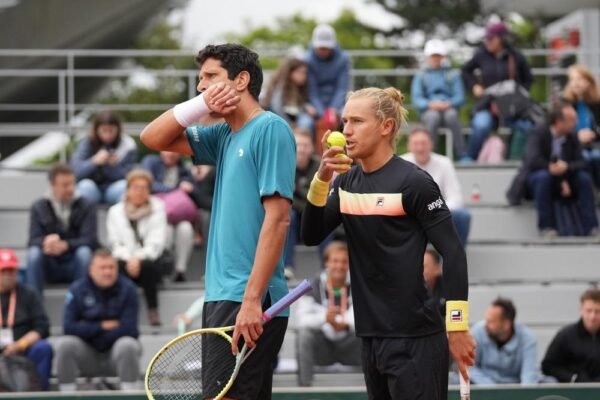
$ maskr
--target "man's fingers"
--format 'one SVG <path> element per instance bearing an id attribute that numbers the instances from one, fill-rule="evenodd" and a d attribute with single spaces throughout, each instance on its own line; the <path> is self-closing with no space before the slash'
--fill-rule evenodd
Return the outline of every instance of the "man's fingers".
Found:
<path id="1" fill-rule="evenodd" d="M 248 330 L 246 330 L 242 333 L 245 342 L 248 347 L 249 348 L 253 348 L 255 344 L 254 339 L 253 341 L 252 336 Z"/>
<path id="2" fill-rule="evenodd" d="M 462 376 L 465 381 L 469 381 L 468 369 L 463 365 L 459 365 L 459 370 Z"/>
<path id="3" fill-rule="evenodd" d="M 240 334 L 240 333 L 237 327 L 236 326 L 233 333 L 231 346 L 232 352 L 233 355 L 236 356 L 238 352 L 238 345 Z"/>
<path id="4" fill-rule="evenodd" d="M 331 132 L 331 130 L 327 130 L 324 135 L 323 135 L 321 140 L 322 148 L 324 149 L 328 149 L 327 140 L 327 138 Z M 322 155 L 325 156 L 325 154 Z"/>

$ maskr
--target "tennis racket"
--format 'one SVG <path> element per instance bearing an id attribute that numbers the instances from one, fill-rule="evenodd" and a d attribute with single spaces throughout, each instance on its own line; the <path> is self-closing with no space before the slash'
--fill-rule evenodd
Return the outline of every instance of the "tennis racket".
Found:
<path id="1" fill-rule="evenodd" d="M 256 347 L 256 344 L 250 351 L 245 344 L 235 357 L 231 350 L 233 326 L 217 328 L 206 328 L 188 332 L 174 339 L 165 345 L 152 359 L 147 369 L 145 377 L 145 389 L 149 400 L 186 400 L 208 398 L 219 400 L 224 397 L 233 384 L 243 363 Z M 267 323 L 273 318 L 312 288 L 308 279 L 304 281 L 265 311 L 262 317 L 263 324 Z"/>
<path id="2" fill-rule="evenodd" d="M 460 400 L 470 400 L 470 380 L 465 380 L 459 370 L 460 383 L 459 381 Z"/>

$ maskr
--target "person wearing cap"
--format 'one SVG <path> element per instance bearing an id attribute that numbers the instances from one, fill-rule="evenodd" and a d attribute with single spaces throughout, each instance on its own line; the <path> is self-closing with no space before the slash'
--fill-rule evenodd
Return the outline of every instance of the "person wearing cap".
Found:
<path id="1" fill-rule="evenodd" d="M 328 129 L 335 129 L 339 126 L 340 116 L 344 106 L 347 92 L 349 90 L 350 60 L 348 55 L 337 43 L 335 30 L 328 24 L 320 24 L 313 30 L 311 46 L 306 57 L 308 68 L 308 84 L 309 102 L 316 110 L 317 119 L 322 119 L 323 123 L 317 125 L 317 137 L 315 143 L 319 146 L 323 128 L 319 129 L 319 126 L 324 126 Z"/>
<path id="2" fill-rule="evenodd" d="M 11 249 L 0 249 L 0 350 L 3 356 L 21 355 L 31 360 L 35 365 L 44 390 L 48 390 L 53 354 L 52 346 L 45 339 L 49 334 L 49 322 L 39 295 L 32 289 L 27 286 L 17 282 L 19 263 L 15 252 Z"/>
<path id="3" fill-rule="evenodd" d="M 97 243 L 97 223 L 96 208 L 94 204 L 77 194 L 75 188 L 76 179 L 72 168 L 65 164 L 55 164 L 48 172 L 50 187 L 48 194 L 33 203 L 30 213 L 30 223 L 26 278 L 27 284 L 41 293 L 45 283 L 69 283 L 86 275 L 91 258 L 92 252 Z"/>
<path id="4" fill-rule="evenodd" d="M 483 98 L 486 89 L 502 81 L 513 80 L 519 85 L 528 91 L 533 83 L 533 78 L 529 64 L 521 52 L 512 47 L 508 41 L 509 31 L 506 25 L 501 22 L 487 24 L 484 43 L 475 53 L 471 59 L 462 67 L 462 74 L 465 85 L 473 94 L 477 98 Z M 474 114 L 472 118 L 472 130 L 468 148 L 468 155 L 472 160 L 476 160 L 484 142 L 489 135 L 493 127 L 498 124 L 498 118 L 492 111 L 492 104 L 487 101 L 477 103 L 473 110 Z M 528 131 L 531 126 L 531 122 L 521 119 L 505 121 L 506 125 L 512 128 Z M 480 72 L 476 76 L 476 71 Z"/>
<path id="5" fill-rule="evenodd" d="M 466 154 L 458 110 L 465 100 L 464 91 L 460 75 L 457 70 L 452 70 L 446 59 L 448 50 L 444 42 L 438 39 L 431 39 L 425 44 L 424 52 L 426 59 L 426 67 L 413 78 L 411 89 L 411 97 L 413 105 L 419 112 L 421 121 L 431 134 L 435 148 L 437 141 L 438 129 L 443 126 L 450 130 L 453 138 L 453 147 L 458 158 L 463 158 Z"/>

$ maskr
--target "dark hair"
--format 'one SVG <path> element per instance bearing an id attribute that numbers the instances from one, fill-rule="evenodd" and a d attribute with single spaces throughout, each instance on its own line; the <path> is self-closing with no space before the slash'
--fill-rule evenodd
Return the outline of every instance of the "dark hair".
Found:
<path id="1" fill-rule="evenodd" d="M 516 310 L 514 305 L 512 301 L 505 298 L 499 297 L 493 301 L 492 306 L 501 308 L 502 312 L 502 318 L 506 320 L 510 320 L 513 324 L 516 317 Z"/>
<path id="2" fill-rule="evenodd" d="M 102 258 L 113 257 L 113 256 L 110 250 L 106 248 L 102 247 L 101 247 L 97 249 L 96 249 L 93 254 L 93 258 L 99 257 Z"/>
<path id="3" fill-rule="evenodd" d="M 425 126 L 421 125 L 417 125 L 411 129 L 409 133 L 409 137 L 419 133 L 426 133 L 430 140 L 433 140 L 432 137 L 431 133 Z"/>
<path id="4" fill-rule="evenodd" d="M 222 67 L 228 71 L 228 79 L 233 80 L 240 72 L 245 71 L 249 73 L 250 77 L 250 81 L 248 85 L 248 90 L 253 97 L 258 101 L 263 81 L 263 73 L 258 54 L 243 46 L 238 44 L 224 44 L 220 45 L 209 45 L 200 51 L 196 57 L 196 63 L 201 67 L 206 60 L 210 58 L 220 61 Z"/>
<path id="5" fill-rule="evenodd" d="M 325 247 L 323 254 L 323 262 L 327 262 L 332 252 L 337 251 L 343 251 L 347 252 L 348 248 L 346 242 L 341 241 L 337 240 L 335 240 Z"/>
<path id="6" fill-rule="evenodd" d="M 294 71 L 301 67 L 306 67 L 307 65 L 305 61 L 295 58 L 290 58 L 283 63 L 273 74 L 268 84 L 266 94 L 263 102 L 266 107 L 270 106 L 274 91 L 280 87 L 282 88 L 282 99 L 284 104 L 295 103 L 304 106 L 304 104 L 308 102 L 308 86 L 306 81 L 304 85 L 300 86 L 291 81 L 291 76 Z"/>
<path id="7" fill-rule="evenodd" d="M 122 121 L 119 114 L 109 110 L 105 110 L 100 112 L 95 115 L 92 124 L 92 128 L 89 135 L 89 140 L 91 144 L 94 151 L 98 151 L 102 147 L 102 143 L 99 137 L 98 132 L 98 128 L 102 125 L 112 125 L 117 127 L 117 136 L 114 143 L 110 145 L 116 147 L 120 145 L 122 130 Z"/>
<path id="8" fill-rule="evenodd" d="M 440 264 L 442 259 L 441 258 L 440 254 L 433 248 L 427 248 L 425 252 L 427 254 L 428 254 L 434 259 L 435 263 L 439 265 Z"/>
<path id="9" fill-rule="evenodd" d="M 587 290 L 582 294 L 580 298 L 580 302 L 582 303 L 585 301 L 590 300 L 594 302 L 600 303 L 600 289 L 593 288 Z"/>
<path id="10" fill-rule="evenodd" d="M 48 179 L 50 183 L 54 183 L 55 180 L 58 175 L 74 175 L 74 171 L 73 170 L 68 164 L 60 163 L 56 163 L 58 164 L 55 164 L 49 169 L 48 174 Z"/>
<path id="11" fill-rule="evenodd" d="M 548 115 L 548 120 L 550 125 L 553 125 L 560 120 L 564 119 L 564 109 L 569 108 L 573 108 L 573 106 L 569 103 L 561 101 L 560 101 L 554 104 L 553 104 L 553 105 Z"/>

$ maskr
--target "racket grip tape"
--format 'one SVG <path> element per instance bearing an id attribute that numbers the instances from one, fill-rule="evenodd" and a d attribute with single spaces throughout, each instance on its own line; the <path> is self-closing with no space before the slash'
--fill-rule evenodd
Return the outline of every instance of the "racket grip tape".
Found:
<path id="1" fill-rule="evenodd" d="M 469 380 L 465 380 L 460 372 L 459 371 L 459 375 L 460 383 L 459 381 L 460 400 L 470 400 L 470 378 Z"/>
<path id="2" fill-rule="evenodd" d="M 309 280 L 304 280 L 295 288 L 286 295 L 266 310 L 263 314 L 263 323 L 266 323 L 281 312 L 306 293 L 312 290 L 312 286 Z"/>

